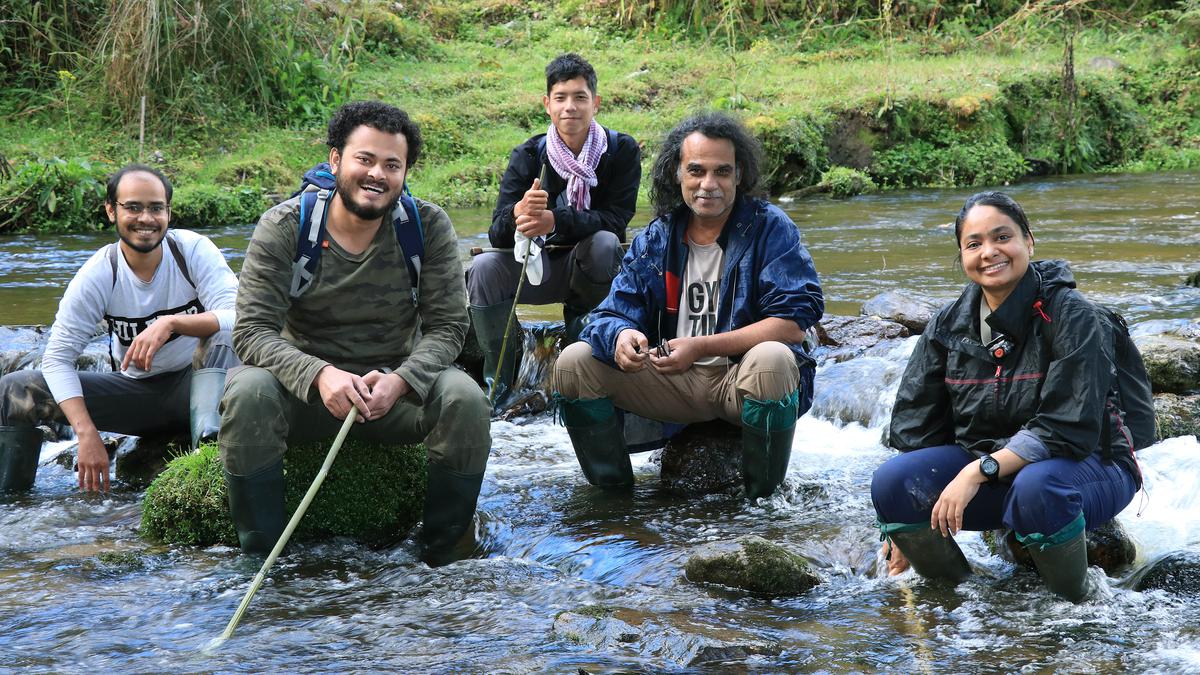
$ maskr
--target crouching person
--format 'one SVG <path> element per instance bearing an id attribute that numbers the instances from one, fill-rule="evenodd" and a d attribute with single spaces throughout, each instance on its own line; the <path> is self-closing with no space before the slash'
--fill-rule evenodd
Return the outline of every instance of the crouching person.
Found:
<path id="1" fill-rule="evenodd" d="M 234 343 L 247 366 L 231 373 L 222 403 L 221 457 L 225 467 L 231 513 L 244 552 L 266 552 L 272 548 L 285 527 L 283 458 L 289 443 L 333 438 L 348 414 L 360 414 L 350 437 L 395 444 L 424 442 L 428 449 L 428 483 L 420 541 L 423 559 L 432 564 L 443 563 L 472 522 L 490 447 L 488 408 L 483 394 L 470 377 L 450 365 L 462 348 L 468 322 L 464 281 L 453 227 L 446 213 L 435 205 L 403 196 L 406 174 L 420 154 L 420 130 L 404 111 L 376 101 L 345 105 L 333 115 L 328 127 L 329 163 L 337 185 L 332 192 L 307 193 L 284 202 L 263 214 L 250 242 L 242 271 Z M 307 254 L 319 256 L 307 270 L 300 262 L 302 203 L 307 232 L 318 238 Z M 405 249 L 403 227 L 420 228 L 420 253 Z M 409 268 L 410 255 L 421 263 Z"/>
<path id="2" fill-rule="evenodd" d="M 237 364 L 230 339 L 238 281 L 218 249 L 208 238 L 190 231 L 169 229 L 172 183 L 154 168 L 134 164 L 120 169 L 107 180 L 105 210 L 119 238 L 94 253 L 71 280 L 59 305 L 42 360 L 42 370 L 19 370 L 0 378 L 0 491 L 29 489 L 34 482 L 42 437 L 36 426 L 51 422 L 70 423 L 78 441 L 78 487 L 90 491 L 109 489 L 110 461 L 99 433 L 103 431 L 136 435 L 169 434 L 191 429 L 192 444 L 216 437 L 219 420 L 217 409 L 227 368 Z M 108 323 L 112 372 L 76 372 L 76 359 L 91 340 L 99 322 Z"/>
<path id="3" fill-rule="evenodd" d="M 662 422 L 689 423 L 718 419 L 741 425 L 743 432 L 743 467 L 746 496 L 753 499 L 769 495 L 781 484 L 788 466 L 796 421 L 811 405 L 814 364 L 803 344 L 807 329 L 818 321 L 825 305 L 815 269 L 795 224 L 778 208 L 752 195 L 758 184 L 761 146 L 735 119 L 709 112 L 687 119 L 668 134 L 654 163 L 652 198 L 657 217 L 634 241 L 609 292 L 577 343 L 564 350 L 556 363 L 553 384 L 560 410 L 585 476 L 593 485 L 628 489 L 634 480 L 616 407 Z"/>

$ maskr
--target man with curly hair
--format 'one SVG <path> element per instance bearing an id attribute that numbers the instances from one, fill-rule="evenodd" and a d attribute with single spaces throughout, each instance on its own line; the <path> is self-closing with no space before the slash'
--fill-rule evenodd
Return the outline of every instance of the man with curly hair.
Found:
<path id="1" fill-rule="evenodd" d="M 742 426 L 742 467 L 746 495 L 750 500 L 769 495 L 781 484 L 789 462 L 796 419 L 811 406 L 814 363 L 805 342 L 806 331 L 820 319 L 825 305 L 816 272 L 795 224 L 780 209 L 753 195 L 758 185 L 761 150 L 758 143 L 737 120 L 718 113 L 702 113 L 685 120 L 667 135 L 653 166 L 652 199 L 657 218 L 635 239 L 611 288 L 577 343 L 563 350 L 555 366 L 553 388 L 583 472 L 591 484 L 626 490 L 634 483 L 617 408 L 668 423 L 689 423 L 720 419 Z"/>
<path id="2" fill-rule="evenodd" d="M 403 110 L 376 101 L 347 104 L 334 113 L 328 127 L 329 164 L 337 185 L 327 202 L 326 230 L 318 267 L 301 295 L 291 289 L 300 225 L 301 197 L 292 198 L 264 213 L 255 229 L 242 269 L 233 344 L 247 366 L 231 372 L 223 400 L 223 425 L 220 441 L 231 510 L 243 551 L 265 552 L 272 548 L 285 526 L 283 459 L 288 443 L 332 437 L 348 414 L 360 416 L 350 436 L 387 443 L 426 443 L 428 478 L 422 530 L 418 536 L 422 558 L 432 564 L 447 562 L 472 521 L 490 446 L 489 419 L 485 398 L 470 377 L 450 365 L 461 350 L 468 324 L 464 283 L 454 230 L 447 214 L 436 205 L 415 199 L 425 239 L 419 286 L 414 289 L 392 221 L 409 170 L 419 157 L 422 141 L 419 128 Z"/>

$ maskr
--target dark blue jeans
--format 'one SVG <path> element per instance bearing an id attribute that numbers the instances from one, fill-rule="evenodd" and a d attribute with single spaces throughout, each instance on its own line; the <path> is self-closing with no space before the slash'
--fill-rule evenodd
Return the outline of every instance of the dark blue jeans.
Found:
<path id="1" fill-rule="evenodd" d="M 963 529 L 977 531 L 1008 527 L 1023 537 L 1036 534 L 1051 536 L 1069 525 L 1082 513 L 1088 530 L 1097 527 L 1109 521 L 1128 505 L 1136 492 L 1134 479 L 1125 469 L 1094 454 L 1083 460 L 1056 457 L 1027 465 L 1016 474 L 1011 483 L 1002 481 L 994 485 L 983 484 L 964 512 Z M 955 444 L 901 453 L 885 462 L 874 473 L 871 490 L 873 502 L 880 522 L 886 524 L 929 523 L 932 508 L 944 488 L 967 464 L 978 461 L 973 455 Z"/>

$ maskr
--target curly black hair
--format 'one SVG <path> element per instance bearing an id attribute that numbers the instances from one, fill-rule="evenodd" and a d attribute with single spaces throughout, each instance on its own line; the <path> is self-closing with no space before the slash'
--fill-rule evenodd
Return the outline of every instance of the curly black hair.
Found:
<path id="1" fill-rule="evenodd" d="M 167 205 L 171 203 L 173 192 L 173 186 L 169 179 L 159 170 L 143 164 L 133 163 L 123 167 L 108 177 L 106 185 L 106 202 L 114 206 L 117 201 L 117 192 L 121 179 L 126 175 L 132 173 L 147 173 L 156 177 L 163 184 Z"/>
<path id="2" fill-rule="evenodd" d="M 985 191 L 974 194 L 966 200 L 955 221 L 955 240 L 961 247 L 961 230 L 964 222 L 970 210 L 974 207 L 980 205 L 993 206 L 1016 224 L 1026 238 L 1032 238 L 1028 219 L 1022 207 L 1006 193 L 995 191 Z"/>
<path id="3" fill-rule="evenodd" d="M 341 153 L 350 134 L 360 126 L 366 125 L 386 133 L 399 133 L 405 137 L 407 144 L 406 164 L 410 167 L 417 162 L 423 143 L 419 127 L 406 112 L 394 106 L 377 101 L 361 101 L 344 104 L 332 116 L 328 125 L 327 145 Z"/>
<path id="4" fill-rule="evenodd" d="M 546 92 L 548 96 L 554 84 L 571 80 L 582 76 L 593 97 L 597 91 L 597 76 L 591 64 L 578 54 L 570 52 L 558 56 L 546 66 L 545 72 L 546 76 Z"/>
<path id="5" fill-rule="evenodd" d="M 678 173 L 680 166 L 682 145 L 685 139 L 693 133 L 698 132 L 709 138 L 730 140 L 734 147 L 738 177 L 737 189 L 740 194 L 754 195 L 759 183 L 762 154 L 761 143 L 736 119 L 723 113 L 704 111 L 686 118 L 667 134 L 655 159 L 651 173 L 652 184 L 650 193 L 652 205 L 657 216 L 667 215 L 682 205 L 683 201 Z"/>

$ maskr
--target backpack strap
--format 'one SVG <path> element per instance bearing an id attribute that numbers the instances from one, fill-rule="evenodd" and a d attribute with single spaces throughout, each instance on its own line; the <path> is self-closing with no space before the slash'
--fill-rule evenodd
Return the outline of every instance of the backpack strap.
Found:
<path id="1" fill-rule="evenodd" d="M 298 297 L 305 291 L 315 275 L 326 231 L 327 207 L 332 191 L 326 189 L 302 191 L 300 206 L 300 219 L 297 243 L 297 250 L 293 263 L 293 273 L 288 295 L 292 298 Z"/>
<path id="2" fill-rule="evenodd" d="M 167 247 L 185 279 L 193 289 L 197 288 L 195 283 L 190 275 L 186 260 L 172 232 L 168 231 L 165 238 Z M 114 288 L 117 280 L 119 245 L 115 242 L 108 245 L 108 251 L 107 255 L 111 269 L 112 279 L 112 284 Z"/>
<path id="3" fill-rule="evenodd" d="M 420 275 L 424 252 L 424 236 L 418 208 L 414 198 L 405 186 L 397 206 L 393 213 L 393 223 L 395 234 L 405 260 L 410 279 L 413 306 L 419 305 Z"/>

